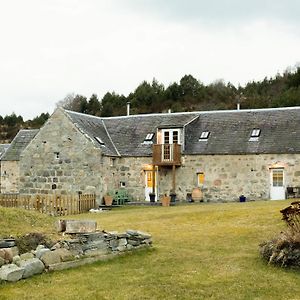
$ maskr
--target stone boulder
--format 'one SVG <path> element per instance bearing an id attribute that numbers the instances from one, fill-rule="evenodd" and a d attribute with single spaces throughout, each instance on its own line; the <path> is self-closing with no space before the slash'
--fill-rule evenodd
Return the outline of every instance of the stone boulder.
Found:
<path id="1" fill-rule="evenodd" d="M 29 252 L 23 254 L 21 254 L 20 257 L 21 260 L 26 260 L 34 258 L 34 254 Z"/>
<path id="2" fill-rule="evenodd" d="M 51 252 L 54 252 L 59 255 L 61 261 L 64 262 L 72 260 L 74 260 L 74 255 L 68 250 L 64 248 L 61 248 L 57 249 Z"/>
<path id="3" fill-rule="evenodd" d="M 0 267 L 5 264 L 5 260 L 1 257 L 0 258 Z"/>
<path id="4" fill-rule="evenodd" d="M 61 261 L 61 257 L 58 251 L 59 249 L 58 250 L 50 251 L 45 252 L 40 258 L 42 262 L 43 262 L 46 267 L 48 267 L 53 264 L 60 263 Z"/>
<path id="5" fill-rule="evenodd" d="M 16 244 L 15 239 L 0 239 L 0 248 L 7 248 L 14 247 Z"/>
<path id="6" fill-rule="evenodd" d="M 24 273 L 24 268 L 21 268 L 14 264 L 6 264 L 8 265 L 3 265 L 0 269 L 0 279 L 5 281 L 14 282 L 15 282 L 21 279 Z"/>
<path id="7" fill-rule="evenodd" d="M 22 260 L 18 262 L 19 267 L 23 268 L 24 270 L 24 274 L 23 272 L 22 278 L 27 278 L 32 276 L 36 274 L 40 274 L 44 271 L 45 267 L 41 260 L 40 260 L 37 258 L 30 258 L 32 259 Z"/>
<path id="8" fill-rule="evenodd" d="M 41 258 L 45 253 L 50 252 L 50 249 L 46 248 L 41 248 L 37 250 L 36 249 L 35 256 L 40 259 L 41 259 Z"/>
<path id="9" fill-rule="evenodd" d="M 14 252 L 12 248 L 3 248 L 1 249 L 0 250 L 0 257 L 5 260 L 6 263 L 11 263 L 13 260 L 14 255 L 15 257 Z"/>
<path id="10" fill-rule="evenodd" d="M 85 221 L 73 220 L 66 220 L 66 233 L 72 234 L 79 233 L 90 233 L 95 232 L 97 227 L 97 223 L 94 221 L 89 220 Z"/>

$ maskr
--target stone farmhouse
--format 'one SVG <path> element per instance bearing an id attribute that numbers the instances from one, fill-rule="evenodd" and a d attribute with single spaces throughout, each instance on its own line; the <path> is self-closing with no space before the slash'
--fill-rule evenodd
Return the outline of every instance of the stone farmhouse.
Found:
<path id="1" fill-rule="evenodd" d="M 205 201 L 237 201 L 240 195 L 245 195 L 249 200 L 268 199 L 285 199 L 287 188 L 300 188 L 300 107 L 289 108 L 175 113 L 149 114 L 102 118 L 74 112 L 58 108 L 39 131 L 21 130 L 1 160 L 1 193 L 19 192 L 23 194 L 36 193 L 44 194 L 57 193 L 62 194 L 95 192 L 99 204 L 104 195 L 113 189 L 126 189 L 135 201 L 149 200 L 149 194 L 155 191 L 156 201 L 164 194 L 176 193 L 177 200 L 185 200 L 195 187 L 201 188 Z"/>

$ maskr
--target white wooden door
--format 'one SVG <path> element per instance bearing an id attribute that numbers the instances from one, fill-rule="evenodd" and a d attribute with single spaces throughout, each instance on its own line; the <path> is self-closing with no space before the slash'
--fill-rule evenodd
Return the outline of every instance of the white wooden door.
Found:
<path id="1" fill-rule="evenodd" d="M 285 194 L 284 175 L 284 169 L 282 168 L 274 168 L 276 169 L 271 169 L 270 177 L 271 175 L 270 182 L 270 199 L 273 200 L 280 200 L 285 199 Z"/>

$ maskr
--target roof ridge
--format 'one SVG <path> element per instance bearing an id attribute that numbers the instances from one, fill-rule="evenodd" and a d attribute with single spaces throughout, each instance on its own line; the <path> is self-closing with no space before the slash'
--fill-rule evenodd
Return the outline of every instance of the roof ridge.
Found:
<path id="1" fill-rule="evenodd" d="M 155 116 L 164 116 L 185 115 L 191 115 L 196 114 L 200 115 L 203 114 L 224 113 L 233 113 L 254 112 L 274 111 L 289 110 L 296 110 L 300 109 L 300 106 L 295 106 L 291 107 L 282 107 L 270 108 L 248 109 L 242 109 L 236 110 L 238 109 L 226 110 L 222 110 L 200 111 L 181 112 L 165 113 L 152 113 L 142 114 L 118 116 L 105 117 L 101 117 L 88 114 L 77 112 L 64 109 L 66 112 L 84 116 L 98 119 L 99 120 L 119 119 L 128 118 L 146 117 Z"/>

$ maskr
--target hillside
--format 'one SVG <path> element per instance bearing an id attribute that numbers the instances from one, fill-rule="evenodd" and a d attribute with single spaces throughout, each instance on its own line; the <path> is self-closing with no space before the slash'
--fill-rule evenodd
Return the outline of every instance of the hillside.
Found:
<path id="1" fill-rule="evenodd" d="M 97 95 L 93 94 L 89 99 L 82 95 L 68 94 L 58 105 L 70 110 L 105 117 L 109 116 L 126 115 L 126 103 L 131 102 L 131 114 L 166 112 L 170 108 L 173 112 L 186 111 L 196 111 L 235 109 L 238 101 L 242 109 L 296 106 L 300 105 L 300 67 L 295 68 L 288 70 L 271 78 L 266 78 L 261 81 L 253 81 L 248 83 L 243 87 L 240 86 L 236 87 L 229 82 L 227 83 L 221 80 L 205 85 L 191 75 L 184 75 L 179 82 L 174 82 L 166 87 L 155 79 L 151 82 L 144 81 L 132 92 L 128 96 L 120 95 L 114 92 L 107 92 L 102 99 L 98 99 Z M 17 116 L 13 114 L 9 116 L 0 117 L 0 143 L 5 143 L 10 142 L 20 128 L 40 128 L 49 117 L 49 113 L 44 113 L 32 120 L 24 122 L 22 116 Z"/>

